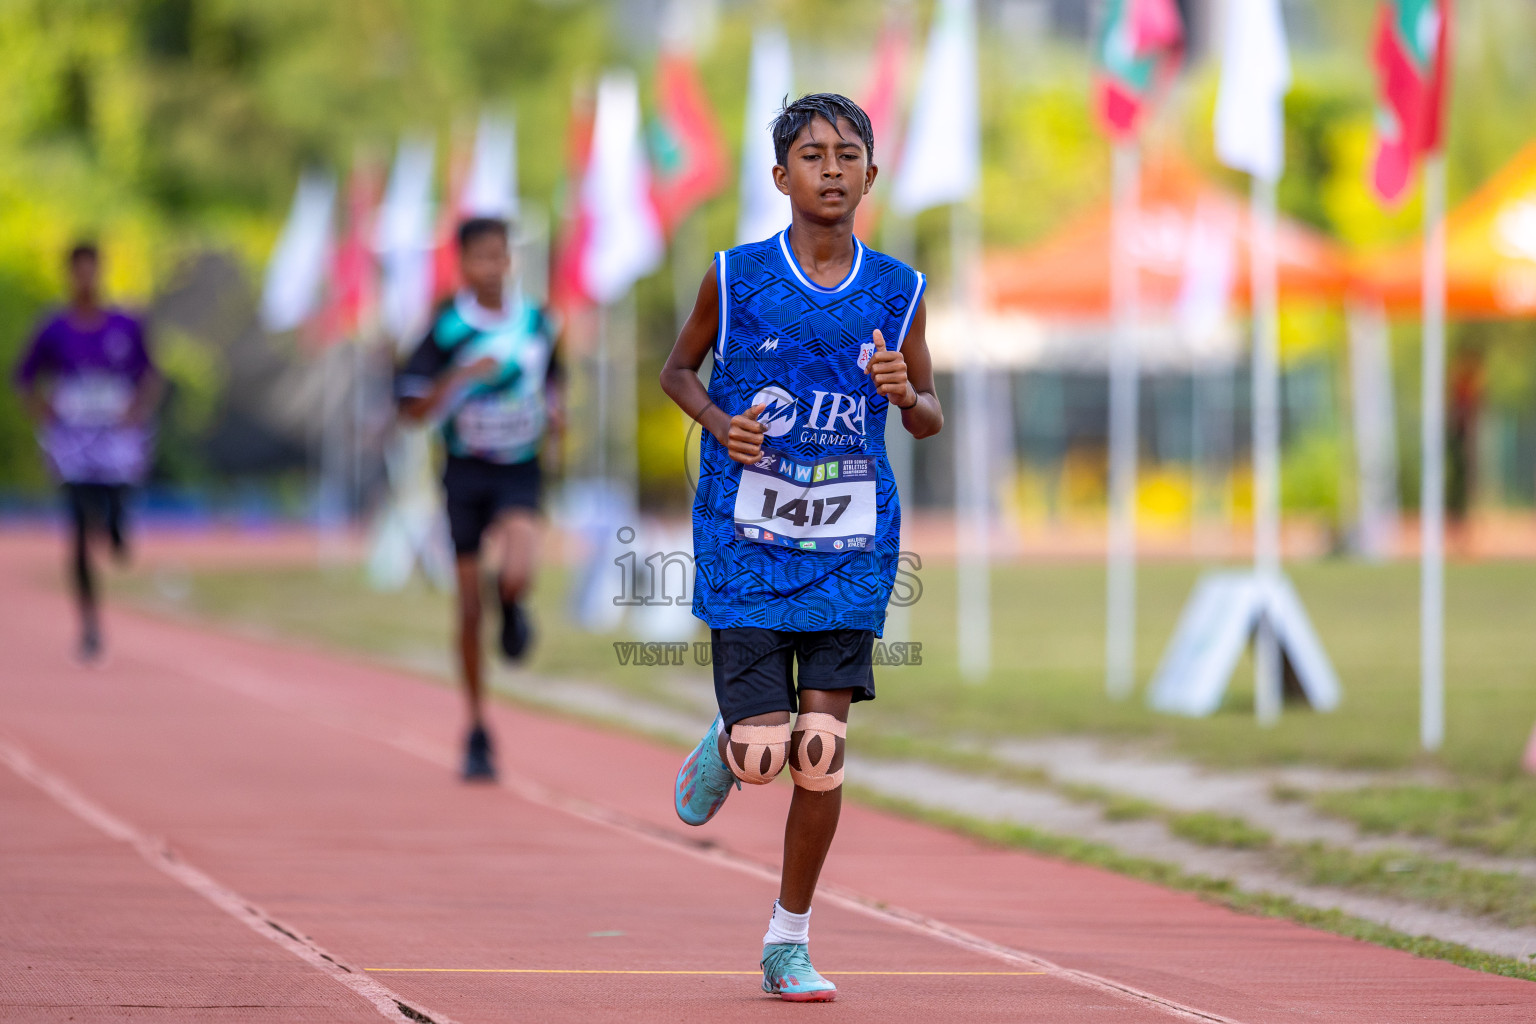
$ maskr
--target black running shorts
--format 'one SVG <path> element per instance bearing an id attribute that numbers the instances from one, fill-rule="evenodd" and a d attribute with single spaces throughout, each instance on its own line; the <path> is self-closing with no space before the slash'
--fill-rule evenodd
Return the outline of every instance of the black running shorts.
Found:
<path id="1" fill-rule="evenodd" d="M 447 513 L 456 556 L 469 556 L 479 553 L 483 534 L 500 515 L 511 509 L 524 509 L 535 513 L 539 511 L 542 494 L 542 472 L 537 458 L 514 464 L 498 464 L 479 459 L 449 456 L 444 475 Z"/>
<path id="2" fill-rule="evenodd" d="M 853 689 L 853 702 L 875 699 L 872 659 L 874 632 L 854 629 L 796 632 L 750 627 L 711 629 L 711 654 L 715 692 L 724 723 L 727 728 L 747 717 L 773 712 L 797 712 L 799 690 Z"/>
<path id="3" fill-rule="evenodd" d="M 126 529 L 125 506 L 128 486 L 120 484 L 65 482 L 63 488 L 76 536 L 82 539 L 93 533 L 105 533 L 116 548 L 125 545 Z"/>

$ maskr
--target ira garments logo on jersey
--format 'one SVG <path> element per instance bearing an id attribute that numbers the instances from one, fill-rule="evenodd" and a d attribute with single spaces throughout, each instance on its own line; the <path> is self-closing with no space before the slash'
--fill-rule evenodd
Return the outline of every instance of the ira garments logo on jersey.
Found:
<path id="1" fill-rule="evenodd" d="M 841 446 L 859 444 L 865 436 L 867 401 L 864 395 L 852 396 L 839 392 L 818 391 L 812 391 L 813 399 L 805 425 L 798 441 Z"/>
<path id="2" fill-rule="evenodd" d="M 781 437 L 795 427 L 797 416 L 797 399 L 782 387 L 775 384 L 764 388 L 754 395 L 751 405 L 764 405 L 757 421 L 765 426 L 765 432 L 768 437 Z"/>
<path id="3" fill-rule="evenodd" d="M 867 411 L 867 397 L 862 395 L 853 396 L 841 392 L 812 390 L 808 415 L 795 441 L 840 446 L 857 445 L 864 440 Z M 773 438 L 784 436 L 796 428 L 800 406 L 798 399 L 781 386 L 773 383 L 754 394 L 751 405 L 764 405 L 757 421 L 764 425 L 766 436 Z"/>

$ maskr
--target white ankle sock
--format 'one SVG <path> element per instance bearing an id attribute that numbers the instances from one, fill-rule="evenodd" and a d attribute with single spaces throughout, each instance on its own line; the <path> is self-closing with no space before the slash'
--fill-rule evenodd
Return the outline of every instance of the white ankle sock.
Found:
<path id="1" fill-rule="evenodd" d="M 763 940 L 764 944 L 808 944 L 810 909 L 802 914 L 789 913 L 775 900 L 767 932 Z"/>

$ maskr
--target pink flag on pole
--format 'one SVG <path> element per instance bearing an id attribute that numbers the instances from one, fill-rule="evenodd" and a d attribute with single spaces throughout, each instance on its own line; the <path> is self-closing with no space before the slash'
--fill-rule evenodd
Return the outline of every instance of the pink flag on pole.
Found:
<path id="1" fill-rule="evenodd" d="M 1372 183 L 1378 195 L 1387 203 L 1402 199 L 1420 157 L 1441 147 L 1448 67 L 1451 12 L 1449 0 L 1383 0 L 1372 54 L 1380 90 L 1377 117 L 1377 150 L 1372 172 Z"/>

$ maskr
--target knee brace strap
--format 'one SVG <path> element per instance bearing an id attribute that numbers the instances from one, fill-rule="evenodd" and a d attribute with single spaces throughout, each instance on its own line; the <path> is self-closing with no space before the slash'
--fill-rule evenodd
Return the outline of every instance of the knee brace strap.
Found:
<path id="1" fill-rule="evenodd" d="M 743 782 L 756 785 L 766 784 L 779 774 L 784 765 L 791 735 L 791 726 L 788 722 L 778 725 L 732 725 L 726 746 L 727 760 L 734 775 Z M 739 744 L 746 748 L 742 764 L 738 762 L 735 747 Z"/>
<path id="2" fill-rule="evenodd" d="M 804 789 L 821 792 L 833 790 L 842 785 L 845 770 L 839 768 L 834 772 L 829 771 L 837 752 L 837 740 L 846 738 L 847 725 L 830 714 L 813 712 L 800 714 L 795 726 L 797 759 L 799 767 L 791 762 L 790 769 L 795 784 Z M 820 749 L 813 761 L 811 754 L 812 738 L 820 738 Z"/>

